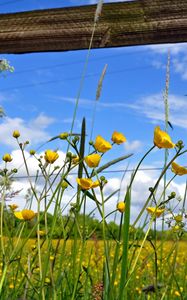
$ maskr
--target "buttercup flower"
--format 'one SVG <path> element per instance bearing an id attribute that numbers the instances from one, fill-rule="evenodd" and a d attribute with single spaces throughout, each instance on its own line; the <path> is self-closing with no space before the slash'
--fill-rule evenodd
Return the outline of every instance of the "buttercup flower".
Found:
<path id="1" fill-rule="evenodd" d="M 13 131 L 12 137 L 13 136 L 15 138 L 16 138 L 20 137 L 20 132 L 17 130 Z"/>
<path id="2" fill-rule="evenodd" d="M 80 159 L 79 156 L 76 156 L 72 158 L 72 163 L 74 164 L 78 164 Z"/>
<path id="3" fill-rule="evenodd" d="M 187 169 L 185 167 L 181 166 L 174 162 L 172 162 L 172 167 L 171 171 L 177 175 L 181 176 L 187 174 Z"/>
<path id="4" fill-rule="evenodd" d="M 123 143 L 126 142 L 126 138 L 123 134 L 116 131 L 114 131 L 112 135 L 112 136 L 111 140 L 115 143 L 118 144 L 118 145 Z"/>
<path id="5" fill-rule="evenodd" d="M 163 209 L 155 207 L 147 207 L 146 209 L 148 213 L 157 217 L 160 217 L 161 215 L 165 210 L 163 207 Z"/>
<path id="6" fill-rule="evenodd" d="M 175 146 L 175 145 L 172 141 L 170 137 L 166 132 L 161 130 L 159 126 L 157 126 L 156 128 L 155 126 L 154 135 L 154 145 L 158 147 L 159 148 L 167 148 L 165 149 L 174 148 Z"/>
<path id="7" fill-rule="evenodd" d="M 122 214 L 125 210 L 125 203 L 123 202 L 118 202 L 116 207 L 118 211 L 120 211 Z"/>
<path id="8" fill-rule="evenodd" d="M 101 158 L 102 157 L 98 154 L 93 154 L 86 156 L 84 159 L 86 163 L 90 168 L 94 168 L 98 166 Z"/>
<path id="9" fill-rule="evenodd" d="M 174 220 L 178 223 L 182 221 L 183 219 L 184 218 L 180 215 L 176 215 L 174 218 Z"/>
<path id="10" fill-rule="evenodd" d="M 94 146 L 96 150 L 102 153 L 104 153 L 112 148 L 112 146 L 109 142 L 104 139 L 99 135 L 96 138 L 96 140 Z"/>
<path id="11" fill-rule="evenodd" d="M 4 154 L 3 158 L 2 156 L 3 161 L 7 162 L 11 162 L 12 160 L 12 158 L 10 154 L 6 153 L 7 154 Z"/>
<path id="12" fill-rule="evenodd" d="M 9 204 L 11 205 L 7 205 L 13 210 L 15 210 L 19 207 L 18 206 L 17 204 Z"/>
<path id="13" fill-rule="evenodd" d="M 92 179 L 86 178 L 78 178 L 76 179 L 79 186 L 84 190 L 89 190 L 87 189 L 98 187 L 100 183 L 98 182 L 100 181 L 97 181 L 93 182 Z"/>
<path id="14" fill-rule="evenodd" d="M 21 220 L 32 220 L 36 215 L 37 214 L 33 211 L 28 209 L 23 209 L 23 210 L 18 212 L 14 212 L 15 217 Z"/>
<path id="15" fill-rule="evenodd" d="M 53 164 L 59 157 L 58 153 L 54 151 L 50 150 L 46 150 L 45 153 L 44 159 L 45 159 L 47 163 Z"/>

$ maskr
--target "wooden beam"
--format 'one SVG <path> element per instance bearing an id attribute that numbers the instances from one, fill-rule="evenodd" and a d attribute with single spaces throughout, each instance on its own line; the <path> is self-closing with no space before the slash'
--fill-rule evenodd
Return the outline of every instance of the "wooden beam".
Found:
<path id="1" fill-rule="evenodd" d="M 187 0 L 136 0 L 138 1 L 110 3 L 103 5 L 102 13 L 96 28 L 93 41 L 92 48 L 117 47 L 123 46 L 153 44 L 187 42 Z M 17 54 L 21 53 L 54 51 L 61 51 L 85 49 L 89 46 L 96 6 L 93 5 L 84 6 L 33 11 L 9 14 L 0 14 L 0 53 L 13 53 Z"/>

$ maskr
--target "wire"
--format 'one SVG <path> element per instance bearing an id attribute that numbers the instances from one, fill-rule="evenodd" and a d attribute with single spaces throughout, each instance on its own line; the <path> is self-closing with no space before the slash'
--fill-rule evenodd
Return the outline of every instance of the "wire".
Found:
<path id="1" fill-rule="evenodd" d="M 101 173 L 116 173 L 133 172 L 134 170 L 135 169 L 131 169 L 125 170 L 127 169 L 123 170 L 125 169 L 120 169 L 118 170 L 109 170 L 101 171 Z M 159 167 L 155 168 L 141 168 L 137 170 L 139 171 L 148 171 L 163 170 L 163 168 Z M 29 177 L 27 176 L 14 176 L 11 178 L 15 179 L 13 178 L 20 179 L 25 179 Z M 77 172 L 73 172 L 68 175 L 77 175 Z M 37 176 L 33 175 L 28 176 L 31 178 L 35 178 Z M 43 177 L 43 175 L 42 174 L 38 174 L 37 177 Z M 56 176 L 59 174 L 54 174 L 56 173 L 52 174 L 52 176 Z M 60 177 L 60 174 L 59 175 Z"/>
<path id="2" fill-rule="evenodd" d="M 42 66 L 38 68 L 38 66 L 35 68 L 25 69 L 11 73 L 11 77 L 12 76 L 24 73 L 30 72 L 43 70 L 50 69 L 59 68 L 65 66 L 75 65 L 77 64 L 84 63 L 84 62 L 83 58 L 82 60 L 77 60 L 73 62 L 66 62 L 66 63 L 50 65 Z M 146 50 L 132 51 L 115 54 L 107 55 L 102 57 L 94 58 L 90 59 L 90 62 L 93 62 L 102 60 L 110 58 L 110 59 L 127 55 L 135 55 L 140 53 L 144 53 L 148 51 L 148 49 L 144 49 Z"/>
<path id="3" fill-rule="evenodd" d="M 22 1 L 24 0 L 11 0 L 13 1 L 8 1 L 0 4 L 0 6 L 2 6 L 15 3 Z"/>
<path id="4" fill-rule="evenodd" d="M 75 80 L 80 79 L 80 76 L 76 76 L 74 77 L 70 77 L 65 79 L 53 80 L 47 81 L 43 81 L 35 83 L 22 85 L 18 86 L 14 86 L 1 89 L 0 88 L 0 92 L 3 91 L 8 91 L 12 90 L 28 88 L 42 85 L 58 83 L 59 82 L 67 81 L 71 81 Z M 107 73 L 106 76 L 110 75 L 117 74 L 129 71 L 135 71 L 140 70 L 153 68 L 153 66 L 152 65 L 149 65 L 141 67 L 127 68 L 119 70 L 112 71 Z M 98 73 L 89 74 L 85 76 L 87 78 L 94 77 L 99 75 L 100 77 L 100 72 L 96 72 Z"/>

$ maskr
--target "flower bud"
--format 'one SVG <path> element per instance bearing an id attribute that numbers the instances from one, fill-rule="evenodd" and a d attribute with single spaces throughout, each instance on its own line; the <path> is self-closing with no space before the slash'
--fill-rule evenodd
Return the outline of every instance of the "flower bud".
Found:
<path id="1" fill-rule="evenodd" d="M 17 130 L 13 131 L 12 137 L 13 136 L 15 138 L 16 138 L 20 137 L 20 132 Z"/>
<path id="2" fill-rule="evenodd" d="M 59 135 L 59 138 L 63 140 L 67 139 L 67 138 L 69 134 L 66 132 L 62 133 Z"/>
<path id="3" fill-rule="evenodd" d="M 32 149 L 30 151 L 30 155 L 35 155 L 36 151 Z"/>

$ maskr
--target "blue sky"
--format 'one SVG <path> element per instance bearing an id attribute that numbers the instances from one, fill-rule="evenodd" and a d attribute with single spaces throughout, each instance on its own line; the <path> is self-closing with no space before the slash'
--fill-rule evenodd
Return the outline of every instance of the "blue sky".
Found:
<path id="1" fill-rule="evenodd" d="M 159 125 L 164 129 L 164 110 L 163 93 L 165 83 L 168 48 L 171 52 L 169 103 L 170 108 L 169 119 L 175 129 L 169 131 L 174 143 L 181 138 L 187 146 L 187 96 L 187 53 L 187 43 L 168 45 L 126 47 L 106 49 L 91 50 L 88 67 L 79 103 L 74 130 L 79 133 L 82 118 L 86 116 L 87 124 L 87 131 L 89 136 L 97 87 L 100 76 L 106 63 L 108 66 L 101 95 L 97 108 L 94 130 L 94 138 L 98 133 L 109 141 L 114 130 L 124 133 L 128 141 L 125 145 L 117 146 L 104 157 L 106 161 L 119 156 L 133 152 L 133 156 L 129 161 L 131 168 L 137 163 L 139 159 L 152 145 L 154 126 Z M 7 74 L 6 77 L 1 76 L 0 97 L 0 102 L 6 113 L 6 117 L 0 122 L 0 153 L 16 151 L 16 146 L 11 136 L 11 132 L 15 129 L 19 129 L 23 139 L 31 140 L 31 148 L 37 148 L 42 143 L 61 132 L 70 130 L 76 97 L 87 52 L 88 51 L 77 51 L 46 53 L 39 53 L 19 55 L 1 55 L 1 58 L 6 58 L 15 69 L 14 74 Z M 28 1 L 24 0 L 14 1 L 2 0 L 0 4 L 1 13 L 70 6 L 95 3 L 93 1 L 59 1 L 38 0 Z M 156 150 L 145 162 L 145 167 L 163 167 L 164 150 Z M 149 185 L 158 173 L 147 173 L 143 172 L 138 180 L 145 179 Z M 54 148 L 58 146 L 63 153 L 66 149 L 64 142 L 52 143 L 47 147 Z M 185 178 L 181 180 L 177 179 L 175 189 L 180 191 L 181 186 L 183 191 Z M 112 181 L 111 185 L 119 183 L 120 177 L 111 173 L 109 177 Z M 116 169 L 126 168 L 127 162 L 114 167 Z M 186 156 L 179 161 L 186 166 Z M 140 193 L 136 196 L 136 200 L 142 192 L 140 188 Z"/>

